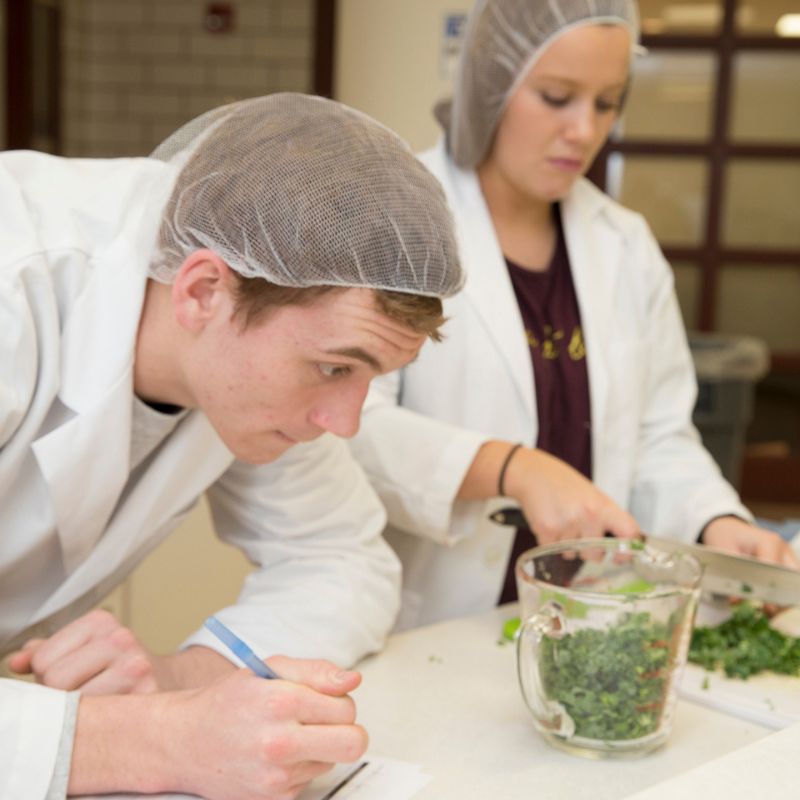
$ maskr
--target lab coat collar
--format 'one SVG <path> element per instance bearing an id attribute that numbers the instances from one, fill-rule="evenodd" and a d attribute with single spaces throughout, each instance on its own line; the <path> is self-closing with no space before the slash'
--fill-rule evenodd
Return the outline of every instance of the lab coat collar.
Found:
<path id="1" fill-rule="evenodd" d="M 505 361 L 519 399 L 531 418 L 535 418 L 534 388 L 532 368 L 524 327 L 508 272 L 504 267 L 504 260 L 475 170 L 461 170 L 446 156 L 444 145 L 441 141 L 432 155 L 437 162 L 436 168 L 447 174 L 449 179 L 445 184 L 451 206 L 456 212 L 460 254 L 467 274 L 464 292 L 476 309 L 489 337 L 494 341 L 495 349 Z"/>
<path id="2" fill-rule="evenodd" d="M 150 262 L 153 256 L 162 214 L 174 182 L 174 174 L 169 171 L 154 170 L 152 166 L 167 167 L 157 162 L 150 163 L 132 162 L 144 173 L 138 186 L 139 196 L 136 203 L 118 210 L 125 218 L 124 224 L 108 239 L 101 223 L 96 224 L 102 242 L 91 254 L 92 274 L 74 303 L 62 334 L 61 362 L 63 371 L 59 396 L 64 404 L 79 414 L 93 409 L 131 369 Z M 126 195 L 134 192 L 127 186 Z M 94 225 L 93 219 L 86 222 L 89 226 Z"/>

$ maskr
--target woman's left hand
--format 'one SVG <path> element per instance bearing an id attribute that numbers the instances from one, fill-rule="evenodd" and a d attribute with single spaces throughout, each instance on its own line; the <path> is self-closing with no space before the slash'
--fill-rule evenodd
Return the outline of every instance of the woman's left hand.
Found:
<path id="1" fill-rule="evenodd" d="M 710 547 L 723 550 L 792 568 L 800 569 L 800 561 L 788 543 L 776 533 L 761 528 L 735 517 L 720 517 L 709 523 L 704 530 L 703 543 Z"/>

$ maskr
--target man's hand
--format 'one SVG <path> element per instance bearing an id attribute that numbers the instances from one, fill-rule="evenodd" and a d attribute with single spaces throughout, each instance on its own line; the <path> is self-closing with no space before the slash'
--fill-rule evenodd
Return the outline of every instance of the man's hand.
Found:
<path id="1" fill-rule="evenodd" d="M 9 658 L 8 664 L 11 670 L 20 674 L 33 674 L 39 683 L 62 690 L 80 690 L 87 695 L 151 693 L 159 689 L 155 666 L 156 660 L 141 644 L 130 630 L 121 625 L 109 612 L 97 609 L 90 612 L 69 624 L 48 639 L 32 639 Z"/>
<path id="2" fill-rule="evenodd" d="M 365 730 L 355 723 L 355 704 L 348 695 L 362 680 L 358 673 L 341 670 L 327 662 L 273 657 L 268 664 L 286 679 L 269 681 L 255 676 L 248 670 L 237 670 L 200 689 L 158 694 L 147 697 L 84 697 L 80 701 L 69 794 L 101 793 L 113 791 L 180 792 L 197 794 L 212 800 L 292 800 L 316 777 L 329 770 L 337 762 L 355 762 L 365 752 L 368 740 Z"/>
<path id="3" fill-rule="evenodd" d="M 540 545 L 566 539 L 600 537 L 609 532 L 620 538 L 632 538 L 638 535 L 639 527 L 635 519 L 581 474 L 563 461 L 538 449 L 522 448 L 511 458 L 505 477 L 506 493 L 518 501 Z"/>
<path id="4" fill-rule="evenodd" d="M 800 569 L 800 561 L 787 542 L 775 533 L 758 527 L 735 517 L 720 517 L 709 523 L 703 533 L 703 543 L 710 547 L 731 552 L 784 566 Z"/>

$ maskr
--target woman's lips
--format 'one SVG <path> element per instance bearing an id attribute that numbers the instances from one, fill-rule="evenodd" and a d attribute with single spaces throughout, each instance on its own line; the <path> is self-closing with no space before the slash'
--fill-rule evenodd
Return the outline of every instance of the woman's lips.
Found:
<path id="1" fill-rule="evenodd" d="M 562 158 L 550 158 L 549 160 L 552 165 L 561 170 L 576 173 L 581 171 L 583 165 L 582 160 L 578 159 Z"/>

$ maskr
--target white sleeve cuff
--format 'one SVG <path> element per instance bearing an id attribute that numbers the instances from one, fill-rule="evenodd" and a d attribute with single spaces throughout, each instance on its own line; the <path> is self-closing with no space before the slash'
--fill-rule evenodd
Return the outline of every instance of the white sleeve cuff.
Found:
<path id="1" fill-rule="evenodd" d="M 18 680 L 0 679 L 0 740 L 3 744 L 0 760 L 0 798 L 23 798 L 27 800 L 47 800 L 64 730 L 64 722 L 68 696 L 65 692 Z"/>

